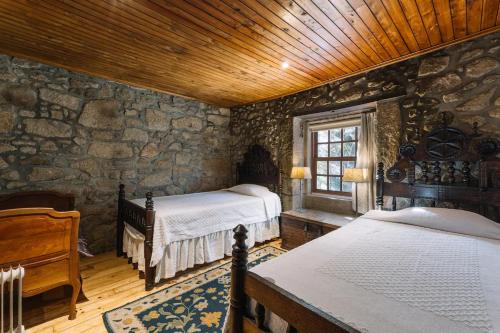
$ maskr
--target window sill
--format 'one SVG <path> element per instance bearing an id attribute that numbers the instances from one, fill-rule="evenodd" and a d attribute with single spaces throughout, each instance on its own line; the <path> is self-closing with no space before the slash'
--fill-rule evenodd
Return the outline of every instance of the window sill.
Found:
<path id="1" fill-rule="evenodd" d="M 310 194 L 306 194 L 306 196 L 317 197 L 319 197 L 334 200 L 339 200 L 352 201 L 352 196 L 347 196 L 335 194 L 314 193 L 313 193 L 308 193 Z"/>

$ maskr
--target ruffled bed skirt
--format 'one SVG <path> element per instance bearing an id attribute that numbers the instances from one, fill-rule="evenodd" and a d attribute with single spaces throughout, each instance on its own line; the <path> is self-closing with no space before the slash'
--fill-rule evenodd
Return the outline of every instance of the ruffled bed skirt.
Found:
<path id="1" fill-rule="evenodd" d="M 178 272 L 194 267 L 194 265 L 212 262 L 231 255 L 232 247 L 234 242 L 232 230 L 225 230 L 197 238 L 174 242 L 168 245 L 165 250 L 162 260 L 157 264 L 155 282 L 172 277 Z M 123 243 L 123 250 L 132 261 L 138 264 L 138 269 L 144 271 L 145 264 L 144 253 L 144 235 L 129 225 L 125 224 Z M 263 242 L 274 238 L 279 237 L 279 221 L 277 217 L 268 221 L 244 226 L 248 229 L 246 244 L 249 248 L 253 247 L 256 242 Z"/>

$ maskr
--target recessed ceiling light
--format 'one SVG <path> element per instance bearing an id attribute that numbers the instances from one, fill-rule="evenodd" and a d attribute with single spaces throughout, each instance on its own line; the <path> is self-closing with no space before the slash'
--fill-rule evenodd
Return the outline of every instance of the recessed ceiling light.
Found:
<path id="1" fill-rule="evenodd" d="M 286 61 L 285 61 L 281 64 L 281 68 L 283 69 L 287 69 L 289 67 L 289 63 Z"/>

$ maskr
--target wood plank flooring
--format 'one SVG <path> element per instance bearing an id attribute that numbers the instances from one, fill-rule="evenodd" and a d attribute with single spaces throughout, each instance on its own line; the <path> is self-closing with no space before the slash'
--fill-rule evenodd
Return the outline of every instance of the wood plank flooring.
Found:
<path id="1" fill-rule="evenodd" d="M 68 298 L 60 298 L 55 300 L 39 299 L 27 300 L 23 317 L 24 324 L 30 333 L 35 332 L 70 332 L 74 333 L 83 332 L 91 332 L 95 333 L 106 332 L 102 319 L 103 312 L 116 308 L 129 302 L 189 278 L 201 272 L 208 270 L 217 265 L 231 259 L 227 258 L 207 265 L 194 268 L 180 275 L 174 279 L 170 279 L 150 292 L 144 291 L 144 280 L 138 278 L 138 270 L 132 270 L 132 266 L 128 264 L 126 259 L 116 257 L 114 253 L 110 252 L 81 260 L 81 272 L 83 280 L 84 292 L 87 300 L 79 300 L 77 307 L 77 319 L 68 321 Z M 271 245 L 280 246 L 280 241 L 275 241 L 259 246 Z"/>

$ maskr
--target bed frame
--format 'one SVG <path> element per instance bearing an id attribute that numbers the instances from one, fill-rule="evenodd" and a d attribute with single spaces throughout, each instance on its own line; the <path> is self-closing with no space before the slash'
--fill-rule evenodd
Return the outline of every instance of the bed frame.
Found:
<path id="1" fill-rule="evenodd" d="M 71 193 L 63 193 L 55 191 L 30 191 L 26 192 L 17 192 L 0 195 L 0 210 L 9 210 L 27 208 L 41 208 L 39 207 L 51 208 L 58 212 L 70 212 L 75 211 L 75 195 Z M 78 277 L 79 283 L 72 280 L 73 288 L 78 288 L 76 295 L 83 294 L 83 281 L 80 274 L 79 259 L 78 255 L 72 248 L 70 254 L 72 262 L 71 270 L 76 270 L 70 274 Z M 86 243 L 83 239 L 79 239 L 75 248 L 81 255 L 90 256 L 89 252 L 86 248 Z M 65 295 L 71 297 L 70 314 L 70 319 L 74 319 L 76 315 L 75 305 L 76 297 L 73 289 L 70 295 Z M 78 237 L 78 227 L 74 228 L 72 233 L 76 233 L 76 237 Z M 34 262 L 29 261 L 28 266 L 33 266 Z"/>
<path id="2" fill-rule="evenodd" d="M 441 113 L 438 125 L 423 137 L 417 134 L 399 147 L 400 160 L 386 171 L 387 179 L 392 182 L 385 182 L 384 165 L 380 162 L 377 166 L 377 190 L 376 203 L 378 209 L 383 209 L 385 196 L 392 197 L 390 209 L 397 210 L 397 198 L 406 198 L 407 205 L 412 206 L 423 203 L 433 206 L 447 205 L 456 208 L 476 211 L 485 216 L 499 222 L 498 213 L 500 206 L 500 160 L 493 156 L 500 152 L 498 139 L 490 138 L 482 138 L 475 123 L 471 134 L 467 135 L 461 130 L 450 126 L 451 116 L 447 113 Z M 257 332 L 270 332 L 265 325 L 266 310 L 272 311 L 287 322 L 289 333 L 344 332 L 359 332 L 353 328 L 337 319 L 306 303 L 267 280 L 247 270 L 248 249 L 245 244 L 247 230 L 240 224 L 234 229 L 236 242 L 233 246 L 232 259 L 230 307 L 228 323 L 230 333 Z M 248 307 L 248 298 L 254 299 L 257 303 L 253 312 Z"/>
<path id="3" fill-rule="evenodd" d="M 71 211 L 75 210 L 75 195 L 68 193 L 62 193 L 54 191 L 32 191 L 30 192 L 19 192 L 1 195 L 0 196 L 0 210 L 20 208 L 44 207 L 51 208 L 57 211 Z"/>
<path id="4" fill-rule="evenodd" d="M 118 256 L 122 256 L 127 258 L 127 254 L 123 252 L 123 234 L 126 223 L 130 225 L 143 234 L 145 238 L 144 245 L 144 253 L 146 265 L 145 272 L 139 272 L 139 277 L 145 279 L 145 289 L 150 290 L 154 288 L 155 268 L 148 265 L 151 260 L 153 245 L 155 214 L 153 197 L 152 192 L 146 193 L 146 199 L 145 208 L 130 201 L 125 199 L 125 185 L 120 183 L 118 195 L 117 232 L 116 252 Z M 237 164 L 236 181 L 237 184 L 249 183 L 267 186 L 281 197 L 282 190 L 281 175 L 280 168 L 274 163 L 270 152 L 260 145 L 252 145 L 244 155 L 243 162 Z M 137 264 L 134 264 L 134 269 L 137 269 Z"/>

